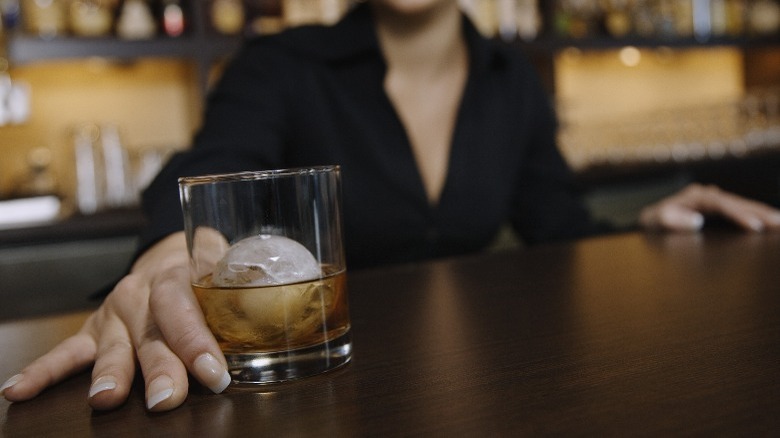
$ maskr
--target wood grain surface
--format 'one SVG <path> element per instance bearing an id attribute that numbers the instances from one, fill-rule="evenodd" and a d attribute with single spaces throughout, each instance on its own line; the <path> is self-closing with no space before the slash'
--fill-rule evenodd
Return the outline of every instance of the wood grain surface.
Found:
<path id="1" fill-rule="evenodd" d="M 32 401 L 15 404 L 0 400 L 0 435 L 7 437 L 30 436 L 404 436 L 520 436 L 531 435 L 664 436 L 768 436 L 780 430 L 780 234 L 746 234 L 724 230 L 702 234 L 670 235 L 623 234 L 568 243 L 349 273 L 349 286 L 355 357 L 347 367 L 315 377 L 262 388 L 255 392 L 232 392 L 214 396 L 193 382 L 188 400 L 175 411 L 155 415 L 144 410 L 143 385 L 139 378 L 127 403 L 111 412 L 92 412 L 86 402 L 90 373 L 86 372 L 51 388 Z M 86 314 L 81 313 L 12 322 L 0 325 L 0 380 L 11 376 L 27 362 L 79 327 Z"/>

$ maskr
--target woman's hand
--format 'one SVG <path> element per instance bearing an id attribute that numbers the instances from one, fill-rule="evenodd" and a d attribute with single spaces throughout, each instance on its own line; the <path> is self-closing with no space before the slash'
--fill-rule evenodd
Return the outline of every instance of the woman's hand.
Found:
<path id="1" fill-rule="evenodd" d="M 744 198 L 712 186 L 705 186 L 698 184 L 692 184 L 679 192 L 643 209 L 640 215 L 639 221 L 640 225 L 647 229 L 662 229 L 674 231 L 697 231 L 704 225 L 705 215 L 719 215 L 733 222 L 742 228 L 750 231 L 759 232 L 767 230 L 780 230 L 780 211 L 765 204 Z"/>
<path id="2" fill-rule="evenodd" d="M 186 398 L 188 391 L 188 371 L 204 385 L 216 393 L 222 392 L 230 382 L 224 357 L 206 324 L 190 286 L 189 265 L 184 233 L 177 233 L 166 238 L 151 248 L 138 259 L 128 276 L 122 279 L 101 305 L 88 319 L 78 333 L 63 341 L 49 352 L 33 362 L 2 385 L 2 395 L 12 402 L 33 398 L 43 390 L 94 364 L 88 402 L 95 410 L 115 409 L 127 399 L 138 363 L 145 382 L 147 409 L 155 411 L 170 410 L 180 405 Z"/>

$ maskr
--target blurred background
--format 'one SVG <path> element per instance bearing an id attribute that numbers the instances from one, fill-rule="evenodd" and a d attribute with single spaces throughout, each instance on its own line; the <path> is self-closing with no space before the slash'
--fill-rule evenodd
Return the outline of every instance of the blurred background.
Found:
<path id="1" fill-rule="evenodd" d="M 92 306 L 87 296 L 121 275 L 132 255 L 135 234 L 143 220 L 137 209 L 138 195 L 172 152 L 186 148 L 199 124 L 205 95 L 242 39 L 307 23 L 334 23 L 350 7 L 351 0 L 0 0 L 0 304 L 0 319 Z M 458 0 L 483 34 L 510 43 L 525 51 L 536 66 L 561 119 L 560 148 L 582 184 L 595 215 L 620 225 L 632 225 L 641 207 L 692 181 L 708 182 L 777 205 L 780 201 L 780 3 L 776 0 Z"/>

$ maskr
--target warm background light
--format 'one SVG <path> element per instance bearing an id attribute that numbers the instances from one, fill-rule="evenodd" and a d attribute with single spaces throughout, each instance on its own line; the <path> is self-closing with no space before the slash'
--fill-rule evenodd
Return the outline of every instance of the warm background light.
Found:
<path id="1" fill-rule="evenodd" d="M 587 53 L 585 57 L 577 50 L 566 50 L 556 57 L 555 84 L 559 115 L 567 122 L 573 124 L 601 123 L 632 119 L 656 111 L 735 101 L 744 95 L 743 63 L 741 51 L 731 48 L 705 48 L 682 50 L 660 49 L 629 49 Z"/>
<path id="2" fill-rule="evenodd" d="M 52 151 L 52 172 L 58 177 L 59 191 L 66 194 L 72 192 L 73 168 L 73 142 L 71 136 L 74 126 L 84 123 L 113 123 L 119 128 L 123 145 L 132 151 L 148 148 L 182 148 L 189 144 L 191 136 L 199 121 L 201 102 L 198 92 L 195 71 L 188 63 L 175 60 L 140 60 L 130 63 L 120 63 L 99 59 L 89 59 L 78 61 L 51 61 L 46 63 L 17 66 L 12 71 L 13 80 L 27 82 L 31 87 L 31 117 L 25 124 L 0 127 L 0 143 L 2 150 L 0 161 L 0 194 L 7 193 L 26 172 L 26 155 L 33 148 L 45 147 Z"/>

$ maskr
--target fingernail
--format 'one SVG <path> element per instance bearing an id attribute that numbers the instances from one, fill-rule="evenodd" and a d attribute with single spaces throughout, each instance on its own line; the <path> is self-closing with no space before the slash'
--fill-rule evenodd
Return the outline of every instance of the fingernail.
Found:
<path id="1" fill-rule="evenodd" d="M 109 376 L 102 376 L 95 380 L 90 388 L 88 396 L 90 398 L 94 397 L 97 394 L 104 391 L 111 390 L 115 389 L 117 385 L 116 381 L 113 377 Z"/>
<path id="2" fill-rule="evenodd" d="M 169 377 L 165 375 L 158 377 L 150 383 L 146 393 L 149 394 L 147 401 L 147 409 L 152 410 L 157 405 L 170 397 L 174 391 L 174 387 L 172 379 Z"/>
<path id="3" fill-rule="evenodd" d="M 699 213 L 695 213 L 690 215 L 690 222 L 692 229 L 699 230 L 703 227 L 705 220 L 704 216 Z"/>
<path id="4" fill-rule="evenodd" d="M 193 364 L 195 372 L 203 384 L 204 384 L 213 392 L 218 394 L 225 390 L 231 381 L 231 377 L 223 365 L 212 355 L 208 353 L 204 353 L 197 358 Z"/>
<path id="5" fill-rule="evenodd" d="M 764 227 L 764 225 L 762 221 L 756 218 L 749 218 L 747 222 L 750 229 L 757 232 L 763 231 Z"/>
<path id="6" fill-rule="evenodd" d="M 10 378 L 0 386 L 0 396 L 2 396 L 6 390 L 10 388 L 18 383 L 22 380 L 23 376 L 22 374 L 16 374 Z"/>

